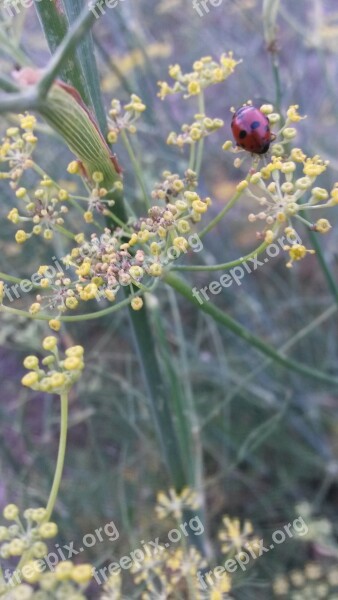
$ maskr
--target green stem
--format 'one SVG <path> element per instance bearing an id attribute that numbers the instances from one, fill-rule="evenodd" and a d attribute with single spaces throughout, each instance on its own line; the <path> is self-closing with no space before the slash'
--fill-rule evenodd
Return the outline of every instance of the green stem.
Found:
<path id="1" fill-rule="evenodd" d="M 176 490 L 179 491 L 186 485 L 186 477 L 177 437 L 168 400 L 168 396 L 160 370 L 152 333 L 146 310 L 144 308 L 140 311 L 130 311 L 130 318 L 134 335 L 135 344 L 137 349 L 147 388 L 150 408 L 166 466 L 167 466 Z"/>
<path id="2" fill-rule="evenodd" d="M 106 316 L 115 312 L 129 305 L 131 300 L 135 297 L 141 293 L 137 292 L 125 299 L 114 305 L 100 311 L 95 312 L 82 315 L 66 316 L 62 316 L 57 318 L 62 322 L 80 322 L 94 319 Z M 48 321 L 54 317 L 51 315 L 40 314 L 38 313 L 33 315 L 29 312 L 14 308 L 3 305 L 0 306 L 0 311 L 35 320 Z"/>
<path id="3" fill-rule="evenodd" d="M 76 20 L 65 36 L 53 55 L 48 66 L 46 73 L 40 81 L 38 86 L 40 99 L 41 98 L 45 97 L 53 84 L 60 71 L 65 63 L 75 50 L 77 46 L 95 22 L 96 18 L 94 14 L 86 8 L 85 8 Z"/>
<path id="4" fill-rule="evenodd" d="M 64 464 L 67 440 L 68 418 L 68 392 L 64 391 L 60 396 L 61 402 L 61 418 L 60 431 L 59 446 L 56 467 L 54 478 L 48 501 L 46 511 L 45 521 L 49 521 L 53 512 L 61 482 Z"/>
<path id="5" fill-rule="evenodd" d="M 192 170 L 194 169 L 195 160 L 196 152 L 196 142 L 193 142 L 190 147 L 190 156 L 188 168 Z"/>
<path id="6" fill-rule="evenodd" d="M 214 228 L 223 218 L 228 212 L 236 203 L 243 193 L 244 190 L 237 190 L 233 196 L 227 203 L 217 216 L 199 233 L 199 237 L 201 238 Z M 247 182 L 251 175 L 249 174 L 246 179 Z"/>
<path id="7" fill-rule="evenodd" d="M 49 46 L 50 50 L 52 54 L 59 52 L 64 39 L 67 34 L 68 24 L 64 14 L 59 10 L 55 2 L 48 0 L 35 0 L 35 8 L 37 12 Z M 82 71 L 81 66 L 73 52 L 69 52 L 62 63 L 60 71 L 57 72 L 66 82 L 72 85 L 77 89 L 85 103 L 88 104 L 90 100 L 85 79 Z"/>
<path id="8" fill-rule="evenodd" d="M 218 308 L 213 304 L 209 302 L 200 303 L 194 294 L 194 290 L 180 278 L 171 272 L 164 277 L 164 281 L 201 310 L 212 317 L 215 321 L 219 323 L 252 346 L 282 366 L 298 373 L 322 382 L 338 385 L 338 378 L 324 373 L 314 368 L 293 360 L 287 358 L 261 339 L 253 334 L 231 317 Z"/>
<path id="9" fill-rule="evenodd" d="M 198 141 L 195 169 L 194 169 L 198 177 L 200 172 L 202 164 L 203 157 L 204 143 L 204 137 L 203 137 Z M 198 107 L 199 113 L 204 115 L 205 113 L 205 104 L 204 91 L 202 90 L 199 95 L 198 98 Z"/>
<path id="10" fill-rule="evenodd" d="M 123 128 L 120 133 L 122 140 L 134 169 L 135 175 L 139 184 L 141 188 L 145 205 L 148 210 L 151 206 L 151 205 L 142 172 L 140 165 L 126 131 Z"/>
<path id="11" fill-rule="evenodd" d="M 172 271 L 211 271 L 226 270 L 242 264 L 248 260 L 252 258 L 261 254 L 269 245 L 269 243 L 264 241 L 260 246 L 250 253 L 244 256 L 229 262 L 225 263 L 208 266 L 204 265 L 196 265 L 190 266 L 180 265 L 176 267 L 173 267 Z"/>

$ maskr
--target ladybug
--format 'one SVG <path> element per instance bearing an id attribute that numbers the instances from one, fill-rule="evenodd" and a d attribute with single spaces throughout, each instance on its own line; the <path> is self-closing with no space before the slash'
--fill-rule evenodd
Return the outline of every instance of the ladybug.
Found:
<path id="1" fill-rule="evenodd" d="M 274 139 L 273 135 L 270 130 L 269 120 L 259 109 L 252 106 L 243 106 L 234 113 L 231 124 L 232 132 L 237 145 L 246 150 L 255 154 L 265 154 L 269 149 L 271 141 Z"/>

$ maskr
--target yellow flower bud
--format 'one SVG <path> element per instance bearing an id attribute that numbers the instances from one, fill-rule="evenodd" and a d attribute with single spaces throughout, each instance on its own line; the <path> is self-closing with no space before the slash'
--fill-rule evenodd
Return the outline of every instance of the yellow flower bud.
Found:
<path id="1" fill-rule="evenodd" d="M 89 223 L 93 223 L 94 219 L 93 214 L 91 211 L 86 211 L 83 216 L 86 223 L 91 224 Z"/>
<path id="2" fill-rule="evenodd" d="M 11 521 L 15 521 L 18 518 L 19 514 L 19 508 L 14 504 L 8 504 L 3 510 L 3 517 L 7 520 Z"/>
<path id="3" fill-rule="evenodd" d="M 50 384 L 53 389 L 57 389 L 61 388 L 65 385 L 66 381 L 66 378 L 64 374 L 62 373 L 60 373 L 56 372 L 58 373 L 53 373 L 50 378 Z"/>
<path id="4" fill-rule="evenodd" d="M 142 309 L 143 305 L 143 301 L 141 297 L 135 297 L 137 298 L 133 298 L 131 302 L 131 307 L 133 310 L 138 311 Z"/>
<path id="5" fill-rule="evenodd" d="M 27 192 L 26 188 L 22 187 L 16 191 L 16 197 L 20 199 L 24 198 L 26 196 Z"/>
<path id="6" fill-rule="evenodd" d="M 41 304 L 39 303 L 34 303 L 30 306 L 29 311 L 32 315 L 36 314 L 40 311 L 41 307 Z"/>
<path id="7" fill-rule="evenodd" d="M 74 297 L 68 297 L 65 302 L 66 305 L 68 309 L 73 310 L 75 310 L 78 306 L 78 300 Z"/>
<path id="8" fill-rule="evenodd" d="M 38 368 L 39 366 L 39 361 L 37 357 L 35 356 L 27 356 L 24 360 L 23 364 L 26 369 L 33 370 Z"/>
<path id="9" fill-rule="evenodd" d="M 54 336 L 48 336 L 43 340 L 42 345 L 43 349 L 47 351 L 53 351 L 57 346 L 57 338 Z"/>
<path id="10" fill-rule="evenodd" d="M 78 174 L 80 171 L 80 166 L 79 161 L 73 161 L 68 165 L 67 169 L 68 173 L 73 174 Z"/>
<path id="11" fill-rule="evenodd" d="M 70 561 L 63 561 L 59 563 L 58 563 L 55 568 L 55 575 L 57 580 L 60 581 L 65 581 L 69 579 L 70 579 L 74 567 L 72 562 Z"/>
<path id="12" fill-rule="evenodd" d="M 23 244 L 29 237 L 29 235 L 23 230 L 18 230 L 15 235 L 15 239 L 18 244 Z"/>
<path id="13" fill-rule="evenodd" d="M 77 565 L 72 569 L 71 576 L 72 580 L 80 585 L 88 583 L 92 578 L 93 576 L 93 567 L 89 564 L 83 564 L 81 565 Z"/>
<path id="14" fill-rule="evenodd" d="M 330 223 L 327 219 L 322 218 L 318 220 L 315 225 L 316 231 L 323 234 L 328 233 L 331 228 L 332 227 Z"/>
<path id="15" fill-rule="evenodd" d="M 191 81 L 188 85 L 188 91 L 189 95 L 197 95 L 200 93 L 201 89 L 199 82 L 195 81 Z"/>
<path id="16" fill-rule="evenodd" d="M 83 366 L 83 362 L 79 357 L 73 356 L 71 356 L 66 358 L 63 364 L 65 369 L 68 371 L 82 370 Z"/>
<path id="17" fill-rule="evenodd" d="M 58 528 L 55 522 L 47 522 L 42 524 L 41 524 L 38 530 L 41 537 L 41 538 L 46 539 L 52 538 L 56 536 L 58 532 Z"/>
<path id="18" fill-rule="evenodd" d="M 35 583 L 39 580 L 41 576 L 40 565 L 39 561 L 30 561 L 26 563 L 25 563 L 22 568 L 21 570 L 24 580 L 31 584 Z"/>
<path id="19" fill-rule="evenodd" d="M 161 264 L 159 263 L 152 263 L 154 264 L 150 265 L 149 270 L 150 275 L 154 277 L 158 277 L 162 275 L 163 269 Z"/>
<path id="20" fill-rule="evenodd" d="M 61 327 L 61 322 L 57 319 L 53 319 L 48 322 L 50 328 L 55 331 L 59 331 Z"/>
<path id="21" fill-rule="evenodd" d="M 22 378 L 21 382 L 23 386 L 28 387 L 33 387 L 39 381 L 39 377 L 37 373 L 34 371 L 28 373 Z"/>

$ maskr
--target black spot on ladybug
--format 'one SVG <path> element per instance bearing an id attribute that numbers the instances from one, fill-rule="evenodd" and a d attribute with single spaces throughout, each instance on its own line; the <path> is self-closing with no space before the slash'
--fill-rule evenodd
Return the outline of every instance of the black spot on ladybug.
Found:
<path id="1" fill-rule="evenodd" d="M 241 130 L 239 134 L 239 138 L 242 139 L 243 139 L 247 136 L 247 132 L 245 130 Z"/>
<path id="2" fill-rule="evenodd" d="M 260 127 L 260 123 L 259 121 L 255 121 L 251 123 L 251 129 L 253 129 L 253 130 L 258 128 Z"/>

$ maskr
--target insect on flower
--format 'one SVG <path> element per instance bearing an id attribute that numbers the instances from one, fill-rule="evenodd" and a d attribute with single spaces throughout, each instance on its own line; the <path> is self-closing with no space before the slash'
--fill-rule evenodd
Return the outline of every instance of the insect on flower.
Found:
<path id="1" fill-rule="evenodd" d="M 231 125 L 232 132 L 237 145 L 245 150 L 255 154 L 265 154 L 269 149 L 271 141 L 274 139 L 274 135 L 271 133 L 269 119 L 259 109 L 248 105 L 240 108 L 233 114 Z"/>

